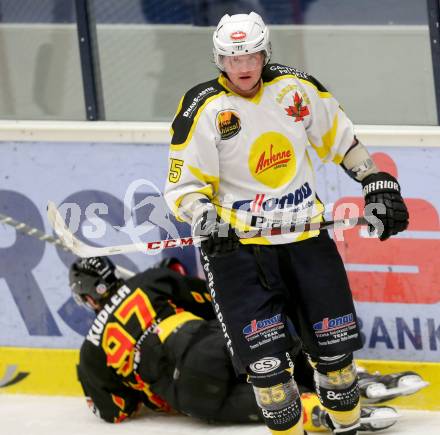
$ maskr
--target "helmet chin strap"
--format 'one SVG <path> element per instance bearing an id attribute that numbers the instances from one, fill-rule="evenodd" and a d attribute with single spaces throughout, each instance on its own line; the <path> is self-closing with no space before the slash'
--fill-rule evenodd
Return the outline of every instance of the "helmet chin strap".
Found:
<path id="1" fill-rule="evenodd" d="M 96 301 L 89 295 L 85 295 L 86 304 L 94 311 L 97 312 L 101 311 L 102 305 Z"/>

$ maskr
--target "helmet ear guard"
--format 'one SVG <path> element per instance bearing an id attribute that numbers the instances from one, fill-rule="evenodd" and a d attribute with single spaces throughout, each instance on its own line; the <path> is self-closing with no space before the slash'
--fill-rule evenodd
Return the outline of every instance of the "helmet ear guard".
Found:
<path id="1" fill-rule="evenodd" d="M 90 297 L 96 305 L 100 305 L 118 289 L 121 281 L 116 274 L 116 268 L 112 261 L 106 257 L 91 257 L 93 258 L 77 259 L 71 266 L 69 272 L 69 284 L 72 291 L 72 297 L 77 303 L 93 310 L 97 309 L 89 301 Z"/>
<path id="2" fill-rule="evenodd" d="M 253 11 L 249 14 L 224 15 L 220 21 L 213 35 L 213 47 L 214 62 L 221 71 L 224 71 L 222 56 L 238 56 L 260 52 L 265 54 L 264 65 L 269 62 L 271 55 L 271 45 L 269 39 L 269 30 L 260 16 Z"/>

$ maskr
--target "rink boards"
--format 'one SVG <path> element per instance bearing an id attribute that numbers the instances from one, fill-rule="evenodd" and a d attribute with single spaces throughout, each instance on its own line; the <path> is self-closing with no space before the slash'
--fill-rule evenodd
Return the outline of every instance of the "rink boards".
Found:
<path id="1" fill-rule="evenodd" d="M 26 394 L 72 396 L 79 396 L 83 394 L 76 375 L 76 366 L 79 360 L 79 350 L 67 349 L 4 348 L 0 348 L 0 367 L 3 371 L 3 376 L 0 380 L 0 393 L 9 394 Z M 419 363 L 396 361 L 357 360 L 358 364 L 372 372 L 377 371 L 383 374 L 401 371 L 415 370 L 426 380 L 430 382 L 429 386 L 412 396 L 392 400 L 393 405 L 409 409 L 440 410 L 440 402 L 438 396 L 438 386 L 440 382 L 440 363 Z"/>
<path id="2" fill-rule="evenodd" d="M 162 197 L 163 185 L 167 170 L 167 146 L 150 133 L 146 135 L 141 131 L 116 130 L 99 143 L 90 141 L 87 134 L 71 143 L 58 140 L 30 142 L 26 139 L 0 143 L 2 154 L 0 165 L 2 180 L 0 187 L 0 212 L 51 234 L 45 215 L 47 199 L 62 204 L 74 218 L 71 223 L 80 238 L 89 239 L 96 245 L 125 244 L 137 237 L 143 241 L 188 235 L 188 227 L 175 221 L 169 214 Z M 440 262 L 437 255 L 440 247 L 438 208 L 440 204 L 440 185 L 438 178 L 439 148 L 408 134 L 406 142 L 398 147 L 386 139 L 363 142 L 374 145 L 375 160 L 381 168 L 398 176 L 411 215 L 409 231 L 384 243 L 370 238 L 359 228 L 345 231 L 344 240 L 336 241 L 347 269 L 356 304 L 365 345 L 358 358 L 384 362 L 382 372 L 398 370 L 407 364 L 417 370 L 425 369 L 428 379 L 434 381 L 436 363 L 440 362 Z M 12 228 L 0 225 L 0 378 L 0 392 L 21 392 L 53 394 L 80 394 L 74 367 L 79 346 L 93 318 L 74 303 L 70 295 L 67 279 L 67 268 L 74 256 L 17 232 Z M 314 157 L 320 198 L 332 209 L 340 212 L 345 208 L 341 204 L 349 203 L 362 210 L 361 188 L 332 163 L 324 165 Z M 196 252 L 191 248 L 163 252 L 155 256 L 140 254 L 114 257 L 117 263 L 134 271 L 142 270 L 168 255 L 180 256 L 193 273 L 198 273 Z M 421 407 L 433 409 L 440 404 L 427 389 L 408 402 L 427 400 Z M 111 142 L 110 137 L 121 137 L 125 143 Z M 133 206 L 146 199 L 146 203 L 129 213 Z M 438 144 L 440 136 L 437 128 L 434 136 Z M 396 133 L 388 137 L 396 142 Z"/>

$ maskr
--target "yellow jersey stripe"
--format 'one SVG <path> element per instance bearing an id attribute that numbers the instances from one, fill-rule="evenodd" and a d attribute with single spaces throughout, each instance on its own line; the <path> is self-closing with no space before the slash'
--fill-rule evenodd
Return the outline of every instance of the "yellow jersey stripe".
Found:
<path id="1" fill-rule="evenodd" d="M 290 78 L 299 80 L 302 83 L 310 86 L 314 88 L 319 96 L 320 98 L 325 99 L 332 98 L 333 96 L 330 92 L 326 91 L 320 91 L 315 84 L 305 79 L 302 79 L 293 74 L 285 74 L 287 75 L 280 76 L 268 82 L 264 82 L 264 86 L 268 86 L 276 83 L 286 78 Z"/>
<path id="2" fill-rule="evenodd" d="M 212 187 L 212 194 L 207 196 L 211 199 L 218 192 L 219 188 L 220 178 L 203 172 L 200 169 L 190 165 L 187 165 L 188 168 L 192 175 L 200 181 L 205 184 L 210 184 Z"/>
<path id="3" fill-rule="evenodd" d="M 322 146 L 318 146 L 310 141 L 310 143 L 317 153 L 320 159 L 324 160 L 329 154 L 335 142 L 336 137 L 338 129 L 338 115 L 336 114 L 333 121 L 332 127 L 321 137 L 322 142 Z"/>
<path id="4" fill-rule="evenodd" d="M 158 335 L 161 342 L 163 343 L 175 329 L 187 322 L 191 320 L 202 320 L 202 319 L 189 312 L 184 311 L 166 318 L 161 322 L 159 323 L 158 328 Z"/>

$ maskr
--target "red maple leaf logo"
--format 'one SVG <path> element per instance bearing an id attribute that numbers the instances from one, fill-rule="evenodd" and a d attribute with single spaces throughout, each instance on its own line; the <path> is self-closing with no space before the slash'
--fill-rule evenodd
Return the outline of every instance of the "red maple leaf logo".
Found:
<path id="1" fill-rule="evenodd" d="M 307 105 L 303 105 L 303 98 L 297 93 L 299 92 L 295 92 L 294 99 L 294 104 L 293 106 L 289 106 L 284 110 L 286 111 L 288 116 L 291 116 L 295 118 L 295 122 L 303 121 L 304 117 L 310 114 L 309 110 Z"/>

